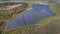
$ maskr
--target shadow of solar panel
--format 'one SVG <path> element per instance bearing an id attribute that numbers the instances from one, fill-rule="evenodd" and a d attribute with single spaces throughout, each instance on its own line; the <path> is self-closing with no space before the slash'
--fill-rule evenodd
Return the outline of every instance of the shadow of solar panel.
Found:
<path id="1" fill-rule="evenodd" d="M 25 13 L 22 15 L 17 17 L 15 20 L 8 22 L 6 30 L 10 30 L 16 28 L 18 28 L 29 25 L 34 24 L 38 21 L 42 19 L 47 18 L 51 16 L 54 16 L 56 14 L 54 13 L 53 13 L 49 7 L 49 5 L 42 5 L 38 4 L 34 4 L 31 6 L 35 9 L 33 10 L 29 10 Z"/>

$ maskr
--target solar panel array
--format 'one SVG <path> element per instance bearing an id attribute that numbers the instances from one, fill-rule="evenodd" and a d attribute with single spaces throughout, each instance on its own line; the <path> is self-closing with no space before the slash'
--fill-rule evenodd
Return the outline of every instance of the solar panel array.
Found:
<path id="1" fill-rule="evenodd" d="M 17 16 L 16 19 L 9 22 L 8 22 L 6 30 L 11 30 L 17 28 L 23 27 L 29 25 L 34 24 L 38 21 L 42 19 L 47 18 L 51 16 L 54 16 L 56 14 L 54 13 L 53 13 L 49 7 L 49 5 L 42 5 L 38 4 L 34 4 L 31 6 L 35 9 L 33 10 L 28 10 L 27 12 L 20 16 Z"/>

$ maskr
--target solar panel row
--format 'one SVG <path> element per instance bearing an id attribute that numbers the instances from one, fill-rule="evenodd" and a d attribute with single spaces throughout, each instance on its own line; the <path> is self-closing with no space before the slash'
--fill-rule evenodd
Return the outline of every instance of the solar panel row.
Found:
<path id="1" fill-rule="evenodd" d="M 50 9 L 48 5 L 42 5 L 38 4 L 34 4 L 31 6 L 35 9 L 34 10 L 30 10 L 23 14 L 23 15 L 16 17 L 16 19 L 12 21 L 8 22 L 6 30 L 10 30 L 16 28 L 18 28 L 29 25 L 34 24 L 38 21 L 42 19 L 46 18 L 50 16 L 54 16 L 55 15 Z"/>

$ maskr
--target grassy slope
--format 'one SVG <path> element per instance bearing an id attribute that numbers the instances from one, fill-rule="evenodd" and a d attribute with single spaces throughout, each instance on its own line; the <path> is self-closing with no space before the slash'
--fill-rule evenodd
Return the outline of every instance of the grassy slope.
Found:
<path id="1" fill-rule="evenodd" d="M 55 4 L 51 4 L 51 6 L 50 6 L 53 11 L 58 15 L 60 15 L 60 7 L 56 6 L 53 5 Z"/>
<path id="2" fill-rule="evenodd" d="M 0 20 L 6 20 L 3 18 L 10 17 L 7 15 L 13 12 L 14 11 L 10 12 L 12 11 L 2 11 L 4 12 L 0 11 L 0 15 L 4 15 L 2 16 L 0 16 Z"/>

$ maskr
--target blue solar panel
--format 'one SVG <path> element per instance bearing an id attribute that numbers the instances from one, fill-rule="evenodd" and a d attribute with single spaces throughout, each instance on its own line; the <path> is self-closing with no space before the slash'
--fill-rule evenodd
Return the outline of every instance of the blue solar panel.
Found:
<path id="1" fill-rule="evenodd" d="M 49 7 L 49 5 L 42 5 L 38 4 L 34 4 L 31 6 L 35 9 L 34 10 L 30 10 L 25 13 L 22 15 L 17 17 L 15 20 L 8 22 L 6 30 L 8 30 L 20 27 L 29 25 L 34 24 L 38 21 L 42 19 L 47 18 L 51 16 L 54 16 L 56 14 L 54 13 L 53 13 Z"/>
<path id="2" fill-rule="evenodd" d="M 27 26 L 28 25 L 35 24 L 36 22 L 40 20 L 48 17 L 56 15 L 50 10 L 50 9 L 48 5 L 42 5 L 38 4 L 34 4 L 31 6 L 35 9 L 34 10 L 30 10 L 26 13 L 24 14 Z"/>
<path id="3" fill-rule="evenodd" d="M 27 25 L 37 23 L 35 22 L 39 20 L 39 18 L 36 12 L 34 11 L 28 11 L 28 12 L 24 14 L 25 20 Z M 40 19 L 42 18 L 41 16 Z"/>
<path id="4" fill-rule="evenodd" d="M 8 30 L 21 27 L 25 26 L 24 19 L 23 21 L 23 16 L 18 16 L 16 19 L 9 22 L 8 22 L 6 30 Z"/>
<path id="5" fill-rule="evenodd" d="M 50 6 L 48 5 L 44 5 L 38 4 L 34 4 L 31 6 L 35 9 L 38 9 L 47 8 Z"/>
<path id="6" fill-rule="evenodd" d="M 54 12 L 51 11 L 50 7 L 49 7 L 49 5 L 40 5 L 40 4 L 34 4 L 32 6 L 36 11 L 41 11 L 41 10 L 44 10 L 49 13 L 50 15 L 55 15 Z M 51 13 L 51 14 L 50 13 Z"/>

